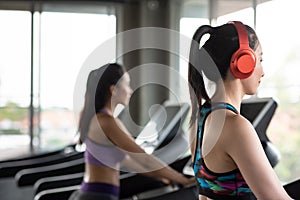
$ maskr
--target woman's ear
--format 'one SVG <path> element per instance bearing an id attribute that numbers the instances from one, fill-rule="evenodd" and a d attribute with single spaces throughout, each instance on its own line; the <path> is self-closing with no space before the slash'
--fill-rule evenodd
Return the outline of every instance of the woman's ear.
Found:
<path id="1" fill-rule="evenodd" d="M 239 79 L 235 77 L 231 71 L 229 67 L 226 75 L 226 79 L 225 77 L 226 80 L 230 80 Z"/>
<path id="2" fill-rule="evenodd" d="M 109 88 L 110 92 L 111 95 L 115 94 L 115 85 L 111 85 Z"/>

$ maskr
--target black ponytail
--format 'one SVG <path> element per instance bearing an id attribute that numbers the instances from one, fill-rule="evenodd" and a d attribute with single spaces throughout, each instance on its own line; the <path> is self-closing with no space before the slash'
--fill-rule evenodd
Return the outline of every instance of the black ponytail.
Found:
<path id="1" fill-rule="evenodd" d="M 191 102 L 192 112 L 191 116 L 190 125 L 192 126 L 198 117 L 199 113 L 199 108 L 201 107 L 202 103 L 202 99 L 207 100 L 205 101 L 210 101 L 209 95 L 208 94 L 205 88 L 203 76 L 203 67 L 201 63 L 201 58 L 201 54 L 203 54 L 203 50 L 202 47 L 199 49 L 201 39 L 204 35 L 208 33 L 211 34 L 213 27 L 212 27 L 208 25 L 204 25 L 204 26 L 199 27 L 194 34 L 192 40 L 189 57 L 188 79 Z"/>

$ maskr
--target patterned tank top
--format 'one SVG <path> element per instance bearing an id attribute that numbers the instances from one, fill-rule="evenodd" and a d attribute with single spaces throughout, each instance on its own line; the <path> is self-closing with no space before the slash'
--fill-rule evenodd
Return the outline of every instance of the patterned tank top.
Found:
<path id="1" fill-rule="evenodd" d="M 228 199 L 233 200 L 252 200 L 256 199 L 251 190 L 245 181 L 243 177 L 238 169 L 223 173 L 217 173 L 209 170 L 204 161 L 201 150 L 203 138 L 204 129 L 205 121 L 210 113 L 215 110 L 222 109 L 228 109 L 232 111 L 238 115 L 238 112 L 233 106 L 227 103 L 215 103 L 211 104 L 205 103 L 202 107 L 200 111 L 200 118 L 198 122 L 197 140 L 195 152 L 195 159 L 193 165 L 195 176 L 197 180 L 198 184 L 199 193 L 212 199 L 220 200 L 224 200 Z"/>

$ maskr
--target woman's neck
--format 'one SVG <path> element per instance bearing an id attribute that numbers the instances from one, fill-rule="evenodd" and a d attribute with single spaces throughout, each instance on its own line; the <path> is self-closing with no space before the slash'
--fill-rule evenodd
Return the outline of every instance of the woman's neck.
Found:
<path id="1" fill-rule="evenodd" d="M 214 102 L 225 102 L 230 104 L 235 107 L 239 112 L 242 100 L 244 95 L 242 91 L 237 82 L 238 80 L 235 81 L 226 81 L 219 84 L 218 85 L 215 93 L 211 99 Z"/>
<path id="2" fill-rule="evenodd" d="M 105 110 L 107 114 L 111 115 L 112 116 L 113 116 L 116 106 L 113 102 L 109 99 L 102 109 L 103 110 Z"/>

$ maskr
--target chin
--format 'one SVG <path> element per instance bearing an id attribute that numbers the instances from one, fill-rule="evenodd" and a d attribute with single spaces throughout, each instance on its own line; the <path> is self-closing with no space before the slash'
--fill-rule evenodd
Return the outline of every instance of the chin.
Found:
<path id="1" fill-rule="evenodd" d="M 119 102 L 119 104 L 123 106 L 126 106 L 129 105 L 125 102 Z"/>
<path id="2" fill-rule="evenodd" d="M 252 95 L 256 94 L 256 89 L 255 91 L 251 91 L 246 93 L 246 95 Z"/>
<path id="3" fill-rule="evenodd" d="M 128 106 L 129 105 L 129 101 L 124 102 L 120 103 L 124 106 Z"/>

